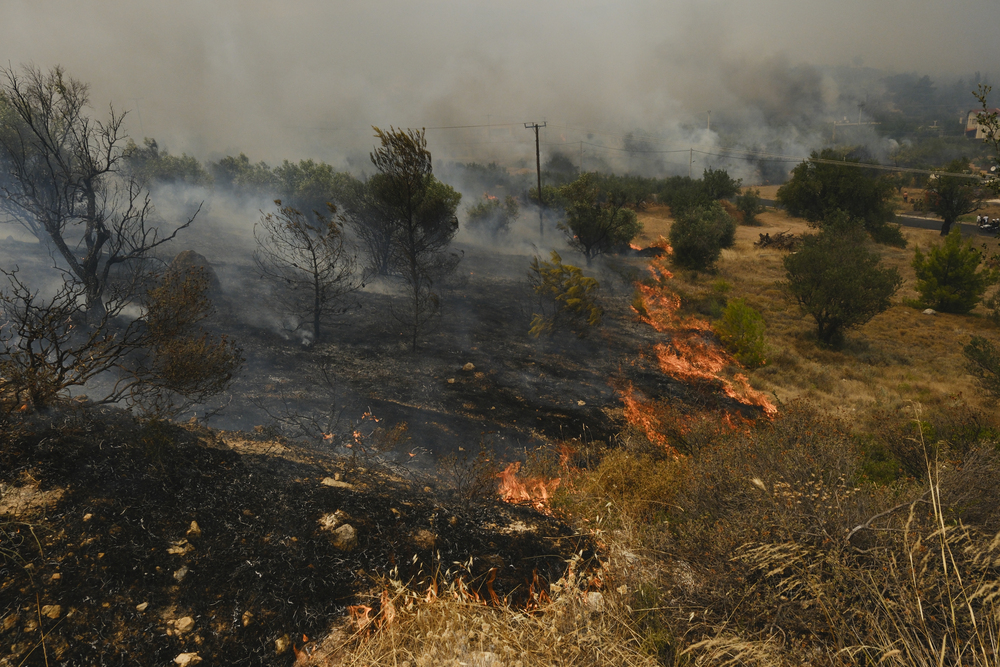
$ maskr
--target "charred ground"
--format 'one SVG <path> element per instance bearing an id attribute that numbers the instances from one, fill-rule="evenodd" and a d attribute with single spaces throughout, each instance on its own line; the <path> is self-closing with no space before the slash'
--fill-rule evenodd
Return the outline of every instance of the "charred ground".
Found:
<path id="1" fill-rule="evenodd" d="M 594 269 L 602 283 L 605 324 L 583 339 L 567 333 L 536 340 L 527 335 L 534 295 L 524 276 L 531 256 L 494 254 L 468 247 L 458 272 L 440 287 L 442 317 L 411 353 L 392 316 L 393 283 L 368 288 L 349 308 L 327 339 L 309 345 L 259 315 L 267 309 L 268 289 L 237 262 L 218 261 L 221 284 L 213 327 L 240 339 L 248 361 L 217 424 L 234 430 L 138 422 L 127 413 L 77 400 L 44 414 L 14 416 L 6 428 L 0 471 L 5 497 L 21 500 L 3 512 L 5 575 L 0 586 L 3 642 L 19 664 L 163 664 L 189 651 L 214 664 L 291 664 L 295 640 L 321 635 L 346 616 L 347 606 L 364 602 L 378 609 L 377 580 L 391 573 L 420 587 L 460 577 L 485 600 L 491 589 L 514 605 L 527 605 L 540 587 L 558 579 L 571 555 L 596 556 L 594 544 L 554 518 L 477 493 L 475 476 L 492 475 L 500 464 L 541 452 L 544 459 L 555 442 L 576 440 L 612 442 L 625 425 L 617 387 L 625 383 L 647 396 L 678 398 L 682 404 L 744 409 L 711 386 L 700 387 L 669 380 L 646 353 L 662 336 L 634 319 L 629 303 L 645 260 L 616 257 Z M 348 523 L 356 531 L 357 546 L 338 547 L 332 530 Z"/>

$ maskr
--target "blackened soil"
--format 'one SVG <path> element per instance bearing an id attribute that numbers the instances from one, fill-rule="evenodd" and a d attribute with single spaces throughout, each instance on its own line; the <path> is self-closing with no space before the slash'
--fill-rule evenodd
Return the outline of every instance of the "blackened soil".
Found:
<path id="1" fill-rule="evenodd" d="M 0 643 L 18 665 L 164 665 L 183 652 L 196 652 L 210 665 L 291 665 L 293 653 L 276 654 L 276 639 L 320 636 L 345 615 L 345 607 L 377 587 L 376 577 L 398 566 L 401 580 L 426 581 L 430 573 L 473 559 L 464 579 L 480 590 L 491 567 L 498 567 L 495 590 L 516 604 L 525 603 L 534 573 L 551 582 L 559 576 L 569 555 L 580 551 L 592 556 L 591 546 L 562 523 L 529 509 L 496 502 L 452 503 L 401 479 L 353 467 L 283 443 L 259 442 L 254 455 L 230 449 L 219 432 L 166 425 L 140 426 L 127 414 L 115 409 L 67 408 L 9 423 L 0 442 L 0 490 L 27 487 L 43 492 L 63 488 L 64 494 L 40 514 L 26 505 L 0 513 Z M 338 551 L 319 519 L 337 511 L 357 530 L 357 547 Z M 195 627 L 181 636 L 169 636 L 168 620 L 192 617 Z M 338 488 L 320 483 L 339 472 L 353 488 Z M 269 445 L 285 455 L 268 455 Z M 201 534 L 189 533 L 194 520 Z"/>
<path id="2" fill-rule="evenodd" d="M 587 270 L 601 279 L 600 302 L 605 311 L 604 324 L 581 339 L 568 330 L 535 340 L 527 334 L 538 303 L 525 277 L 531 257 L 488 253 L 468 247 L 457 274 L 437 287 L 442 310 L 432 329 L 420 335 L 418 350 L 411 350 L 402 325 L 391 315 L 403 300 L 391 278 L 356 297 L 356 303 L 317 345 L 304 346 L 297 338 L 253 325 L 230 330 L 247 348 L 247 370 L 234 389 L 234 399 L 219 425 L 247 429 L 266 422 L 277 412 L 294 413 L 325 425 L 337 437 L 325 440 L 316 428 L 312 438 L 317 445 L 338 447 L 350 442 L 360 416 L 368 411 L 385 424 L 407 424 L 406 452 L 419 451 L 432 466 L 434 459 L 483 444 L 510 457 L 552 441 L 573 438 L 608 441 L 624 427 L 619 387 L 629 384 L 650 398 L 671 397 L 690 404 L 721 401 L 723 409 L 742 410 L 715 387 L 691 387 L 665 377 L 646 357 L 651 346 L 664 337 L 637 321 L 629 306 L 634 287 L 631 281 L 642 269 L 643 259 L 616 260 L 629 271 L 599 262 Z M 267 295 L 248 292 L 256 283 L 242 287 L 229 283 L 229 309 L 239 321 L 239 302 L 267 304 Z M 269 405 L 270 416 L 250 405 Z"/>

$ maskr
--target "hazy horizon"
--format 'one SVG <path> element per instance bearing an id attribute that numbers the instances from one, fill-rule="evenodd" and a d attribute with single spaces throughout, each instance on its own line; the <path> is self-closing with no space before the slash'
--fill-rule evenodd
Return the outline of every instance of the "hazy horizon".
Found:
<path id="1" fill-rule="evenodd" d="M 15 68 L 28 63 L 46 69 L 58 64 L 90 86 L 95 117 L 105 114 L 109 103 L 129 110 L 128 131 L 134 138 L 154 137 L 174 154 L 187 153 L 205 161 L 244 151 L 252 160 L 321 159 L 342 166 L 365 157 L 373 142 L 371 126 L 426 127 L 435 158 L 513 161 L 533 155 L 533 136 L 523 123 L 547 121 L 543 136 L 547 149 L 598 154 L 631 130 L 660 150 L 715 144 L 718 138 L 707 128 L 709 110 L 715 119 L 739 114 L 749 143 L 765 145 L 777 136 L 788 150 L 808 150 L 819 138 L 795 129 L 794 116 L 816 117 L 849 112 L 835 107 L 841 91 L 829 68 L 841 67 L 927 74 L 941 80 L 981 73 L 989 79 L 1000 52 L 993 28 L 1000 23 L 1000 2 L 975 0 L 955 5 L 909 1 L 823 3 L 780 0 L 741 4 L 730 0 L 702 2 L 492 2 L 284 2 L 90 2 L 8 0 L 0 10 L 3 62 Z"/>

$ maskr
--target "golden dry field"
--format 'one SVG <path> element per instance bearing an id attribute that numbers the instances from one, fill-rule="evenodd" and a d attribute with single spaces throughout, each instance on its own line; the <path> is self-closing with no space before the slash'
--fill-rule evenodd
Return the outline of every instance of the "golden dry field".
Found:
<path id="1" fill-rule="evenodd" d="M 805 220 L 791 217 L 782 211 L 769 209 L 758 217 L 761 226 L 738 226 L 735 248 L 724 250 L 714 274 L 679 271 L 674 274 L 678 293 L 694 301 L 728 285 L 727 298 L 743 298 L 764 316 L 768 329 L 770 364 L 748 373 L 753 385 L 785 402 L 803 397 L 832 412 L 849 414 L 870 407 L 887 407 L 913 401 L 946 409 L 955 400 L 980 408 L 987 407 L 971 378 L 964 373 L 962 349 L 974 333 L 999 338 L 998 328 L 986 319 L 981 305 L 971 315 L 927 315 L 903 302 L 917 297 L 912 263 L 915 246 L 925 249 L 942 241 L 937 231 L 903 228 L 907 248 L 878 247 L 885 263 L 898 269 L 905 280 L 891 308 L 863 326 L 848 332 L 845 348 L 838 351 L 819 348 L 813 336 L 814 321 L 802 312 L 781 284 L 784 279 L 782 260 L 787 251 L 753 247 L 760 234 L 784 232 L 799 235 L 813 231 Z M 639 215 L 645 229 L 636 243 L 648 244 L 668 235 L 672 221 L 667 207 L 651 207 Z M 997 240 L 978 236 L 976 244 L 987 243 L 991 253 L 998 250 Z M 770 198 L 777 186 L 761 188 L 762 196 Z"/>

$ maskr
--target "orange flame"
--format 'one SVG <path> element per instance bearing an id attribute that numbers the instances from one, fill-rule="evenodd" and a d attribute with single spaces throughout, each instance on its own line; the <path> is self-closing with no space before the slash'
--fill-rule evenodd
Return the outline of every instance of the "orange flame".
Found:
<path id="1" fill-rule="evenodd" d="M 709 322 L 693 317 L 679 316 L 680 297 L 670 290 L 668 281 L 674 277 L 667 268 L 664 257 L 650 261 L 649 269 L 653 276 L 651 284 L 638 283 L 639 307 L 633 305 L 633 309 L 641 320 L 659 332 L 671 332 L 670 343 L 657 343 L 652 350 L 663 373 L 680 381 L 702 383 L 718 386 L 726 395 L 740 403 L 760 407 L 769 417 L 777 414 L 777 408 L 763 393 L 753 389 L 745 375 L 737 373 L 730 380 L 719 375 L 726 367 L 739 365 L 733 357 L 716 343 Z M 663 244 L 666 251 L 673 252 L 669 245 Z"/>
<path id="2" fill-rule="evenodd" d="M 520 480 L 517 475 L 521 466 L 521 462 L 512 462 L 497 476 L 500 480 L 499 493 L 502 500 L 515 504 L 522 503 L 530 504 L 538 510 L 543 512 L 547 512 L 551 496 L 560 485 L 561 478 L 555 478 L 547 481 L 543 478 L 531 478 Z"/>

